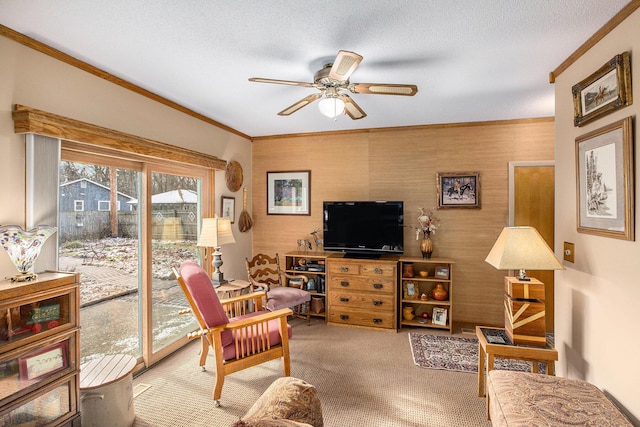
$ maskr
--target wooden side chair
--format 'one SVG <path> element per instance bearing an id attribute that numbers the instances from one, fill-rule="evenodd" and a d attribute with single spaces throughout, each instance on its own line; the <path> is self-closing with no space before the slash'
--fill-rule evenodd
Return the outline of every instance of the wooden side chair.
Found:
<path id="1" fill-rule="evenodd" d="M 209 346 L 214 350 L 216 367 L 216 380 L 213 392 L 214 405 L 219 408 L 221 394 L 225 376 L 278 358 L 282 359 L 283 375 L 290 376 L 290 365 L 289 342 L 292 331 L 286 320 L 293 312 L 289 309 L 270 311 L 262 310 L 262 303 L 265 292 L 256 292 L 223 300 L 219 299 L 208 275 L 197 263 L 190 261 L 181 264 L 179 273 L 174 267 L 173 271 L 188 301 L 200 327 L 199 331 L 189 334 L 189 338 L 202 338 L 202 350 L 200 358 L 200 365 L 204 371 Z"/>
<path id="2" fill-rule="evenodd" d="M 284 308 L 295 308 L 295 315 L 305 319 L 308 326 L 310 323 L 310 307 L 311 293 L 302 289 L 308 281 L 307 276 L 299 275 L 294 275 L 286 273 L 280 266 L 278 254 L 273 257 L 263 254 L 257 254 L 250 260 L 246 257 L 246 268 L 249 282 L 251 283 L 252 289 L 258 288 L 262 288 L 266 290 L 266 303 L 267 309 L 272 311 Z M 291 279 L 298 281 L 300 285 L 292 285 Z M 289 283 L 284 282 L 283 278 L 289 279 Z"/>

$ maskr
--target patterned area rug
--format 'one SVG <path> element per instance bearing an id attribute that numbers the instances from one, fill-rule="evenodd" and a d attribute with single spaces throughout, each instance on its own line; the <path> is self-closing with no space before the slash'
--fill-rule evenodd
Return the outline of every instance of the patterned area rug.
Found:
<path id="1" fill-rule="evenodd" d="M 408 334 L 414 363 L 420 367 L 425 368 L 478 373 L 478 342 L 476 338 L 468 338 L 422 334 L 412 332 Z M 495 358 L 494 369 L 500 369 L 530 372 L 531 366 L 530 362 L 509 359 Z M 539 364 L 539 373 L 547 373 L 545 364 Z"/>

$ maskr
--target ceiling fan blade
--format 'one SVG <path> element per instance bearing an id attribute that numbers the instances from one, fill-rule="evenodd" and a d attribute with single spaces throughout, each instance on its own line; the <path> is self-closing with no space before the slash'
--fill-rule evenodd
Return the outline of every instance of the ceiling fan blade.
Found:
<path id="1" fill-rule="evenodd" d="M 248 80 L 252 82 L 269 83 L 287 85 L 296 86 L 309 87 L 313 87 L 315 86 L 311 83 L 294 81 L 283 80 L 272 79 L 253 77 Z"/>
<path id="2" fill-rule="evenodd" d="M 350 85 L 349 86 L 349 90 L 354 93 L 363 94 L 379 94 L 390 95 L 413 96 L 419 91 L 416 85 L 398 84 L 388 84 L 366 83 L 355 83 Z"/>
<path id="3" fill-rule="evenodd" d="M 278 115 L 287 116 L 295 112 L 309 104 L 322 97 L 322 93 L 317 93 L 308 96 L 300 100 L 288 107 L 278 113 Z"/>
<path id="4" fill-rule="evenodd" d="M 352 98 L 345 94 L 339 94 L 339 98 L 343 100 L 345 104 L 344 109 L 345 114 L 347 114 L 351 119 L 356 120 L 361 119 L 367 116 L 366 114 L 360 107 Z"/>
<path id="5" fill-rule="evenodd" d="M 329 73 L 329 77 L 338 81 L 346 81 L 359 65 L 363 58 L 362 56 L 356 53 L 342 50 L 338 52 L 336 57 Z"/>

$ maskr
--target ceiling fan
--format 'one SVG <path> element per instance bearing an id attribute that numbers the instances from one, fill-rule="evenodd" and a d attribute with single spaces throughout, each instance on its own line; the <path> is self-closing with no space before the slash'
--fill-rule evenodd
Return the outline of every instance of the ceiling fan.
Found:
<path id="1" fill-rule="evenodd" d="M 418 89 L 416 85 L 402 84 L 362 83 L 350 83 L 349 78 L 356 69 L 363 58 L 360 54 L 348 51 L 340 50 L 333 63 L 326 64 L 323 68 L 315 73 L 313 83 L 252 77 L 248 81 L 307 87 L 319 89 L 319 93 L 311 94 L 279 112 L 278 115 L 287 116 L 319 99 L 319 108 L 321 113 L 335 120 L 338 114 L 344 113 L 354 120 L 363 118 L 367 115 L 350 96 L 340 91 L 344 90 L 356 94 L 371 94 L 412 96 L 417 93 Z"/>

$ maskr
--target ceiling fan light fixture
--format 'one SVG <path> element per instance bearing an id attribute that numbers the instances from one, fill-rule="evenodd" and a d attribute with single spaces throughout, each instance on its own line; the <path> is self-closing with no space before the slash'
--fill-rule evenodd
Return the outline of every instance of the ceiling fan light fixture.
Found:
<path id="1" fill-rule="evenodd" d="M 325 97 L 320 100 L 318 106 L 321 113 L 326 116 L 335 120 L 336 120 L 338 115 L 342 114 L 344 111 L 345 104 L 343 100 L 339 98 L 335 97 Z"/>

